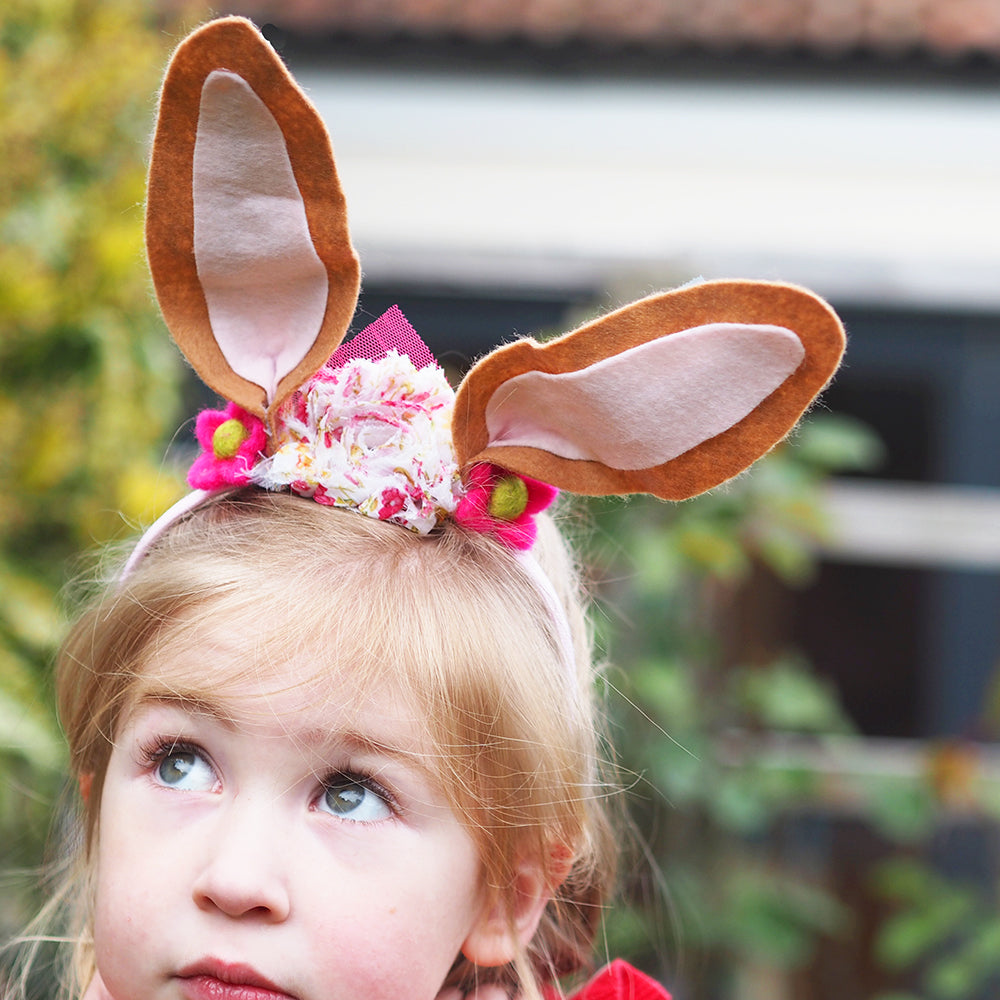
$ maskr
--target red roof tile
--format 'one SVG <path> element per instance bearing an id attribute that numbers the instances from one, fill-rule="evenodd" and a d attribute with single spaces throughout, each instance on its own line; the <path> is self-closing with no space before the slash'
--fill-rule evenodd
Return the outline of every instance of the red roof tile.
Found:
<path id="1" fill-rule="evenodd" d="M 520 39 L 541 45 L 574 40 L 653 46 L 694 45 L 715 49 L 736 46 L 830 50 L 865 49 L 892 52 L 920 49 L 949 56 L 977 53 L 1000 55 L 1000 0 L 233 0 L 218 6 L 222 12 L 245 14 L 260 22 L 270 21 L 291 31 L 322 31 L 366 35 L 400 33 L 421 37 L 450 36 L 482 41 Z M 180 6 L 180 0 L 161 0 L 164 6 Z"/>

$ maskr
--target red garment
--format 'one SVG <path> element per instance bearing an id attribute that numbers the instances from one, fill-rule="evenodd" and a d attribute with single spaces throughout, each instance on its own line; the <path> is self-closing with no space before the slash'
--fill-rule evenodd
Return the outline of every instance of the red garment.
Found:
<path id="1" fill-rule="evenodd" d="M 671 1000 L 670 995 L 662 986 L 623 960 L 617 959 L 604 968 L 569 1000 Z M 550 989 L 545 991 L 545 1000 L 557 1000 L 558 994 Z"/>

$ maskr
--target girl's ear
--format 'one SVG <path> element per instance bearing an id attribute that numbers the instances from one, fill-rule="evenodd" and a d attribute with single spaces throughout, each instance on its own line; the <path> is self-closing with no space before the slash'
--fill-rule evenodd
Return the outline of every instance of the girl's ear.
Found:
<path id="1" fill-rule="evenodd" d="M 533 937 L 552 892 L 551 882 L 541 864 L 526 861 L 519 863 L 511 895 L 505 894 L 486 906 L 462 946 L 462 954 L 469 962 L 484 967 L 496 967 L 511 962 Z"/>
<path id="2" fill-rule="evenodd" d="M 575 493 L 592 495 L 650 493 L 666 500 L 686 499 L 736 476 L 785 436 L 835 371 L 844 348 L 843 328 L 829 305 L 805 290 L 774 282 L 708 281 L 641 300 L 543 345 L 525 339 L 497 350 L 478 363 L 464 379 L 456 399 L 453 433 L 459 464 L 486 462 Z"/>
<path id="3" fill-rule="evenodd" d="M 78 784 L 82 800 L 85 804 L 89 804 L 94 776 L 92 772 L 84 772 L 79 775 L 78 780 Z"/>
<path id="4" fill-rule="evenodd" d="M 204 382 L 221 396 L 262 417 L 323 365 L 341 341 L 353 315 L 359 286 L 359 264 L 349 239 L 345 203 L 324 123 L 268 43 L 248 20 L 232 17 L 212 21 L 183 40 L 172 58 L 163 83 L 149 172 L 146 221 L 147 255 L 160 306 L 172 336 Z"/>

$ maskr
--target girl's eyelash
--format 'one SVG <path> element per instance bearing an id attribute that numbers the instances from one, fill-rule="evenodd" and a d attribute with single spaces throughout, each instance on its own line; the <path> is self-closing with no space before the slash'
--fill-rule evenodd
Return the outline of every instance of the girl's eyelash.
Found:
<path id="1" fill-rule="evenodd" d="M 143 766 L 150 768 L 158 764 L 173 753 L 184 752 L 195 754 L 207 760 L 207 756 L 201 747 L 181 737 L 164 737 L 158 736 L 138 744 L 139 761 Z"/>
<path id="2" fill-rule="evenodd" d="M 398 815 L 401 811 L 397 797 L 376 779 L 373 774 L 365 770 L 348 767 L 348 768 L 331 770 L 322 780 L 322 787 L 327 790 L 344 783 L 358 784 L 375 794 L 384 801 L 394 815 Z"/>

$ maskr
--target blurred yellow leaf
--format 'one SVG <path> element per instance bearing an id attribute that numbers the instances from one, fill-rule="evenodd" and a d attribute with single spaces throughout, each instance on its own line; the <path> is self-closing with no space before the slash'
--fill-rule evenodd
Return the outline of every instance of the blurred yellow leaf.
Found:
<path id="1" fill-rule="evenodd" d="M 54 603 L 51 590 L 36 579 L 12 571 L 7 567 L 0 564 L 0 618 L 8 632 L 20 642 L 46 652 L 53 648 L 59 636 L 62 622 Z"/>
<path id="2" fill-rule="evenodd" d="M 187 490 L 180 472 L 172 474 L 162 467 L 155 467 L 148 463 L 135 463 L 129 465 L 118 479 L 117 488 L 118 507 L 127 521 L 137 525 L 148 525 L 181 497 Z"/>
<path id="3" fill-rule="evenodd" d="M 156 21 L 155 6 L 131 0 L 3 0 L 0 9 L 0 536 L 0 866 L 15 863 L 13 852 L 45 828 L 41 820 L 55 795 L 64 752 L 48 695 L 48 669 L 61 626 L 57 594 L 71 560 L 80 550 L 122 535 L 124 529 L 165 507 L 182 486 L 171 471 L 160 468 L 166 441 L 176 427 L 180 367 L 153 300 L 143 254 L 142 219 L 146 153 L 157 87 L 176 30 Z M 16 864 L 30 863 L 30 852 L 18 854 Z M 38 839 L 32 860 L 39 860 L 43 843 Z"/>

